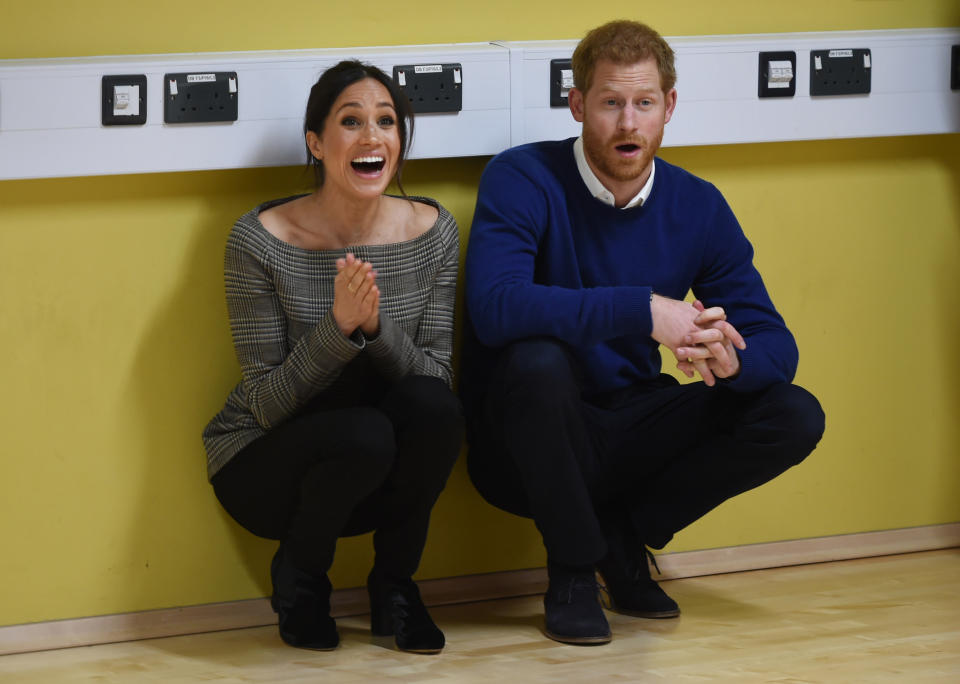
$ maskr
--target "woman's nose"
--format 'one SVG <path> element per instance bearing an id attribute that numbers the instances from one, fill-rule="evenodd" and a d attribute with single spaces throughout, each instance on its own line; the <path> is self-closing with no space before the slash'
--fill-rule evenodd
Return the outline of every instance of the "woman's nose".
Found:
<path id="1" fill-rule="evenodd" d="M 376 140 L 378 136 L 378 128 L 375 122 L 366 122 L 362 129 L 361 138 L 364 141 L 369 141 Z"/>

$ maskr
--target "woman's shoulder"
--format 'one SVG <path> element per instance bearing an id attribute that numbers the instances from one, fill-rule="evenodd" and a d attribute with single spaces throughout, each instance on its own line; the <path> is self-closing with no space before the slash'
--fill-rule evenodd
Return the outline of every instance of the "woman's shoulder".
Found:
<path id="1" fill-rule="evenodd" d="M 435 200 L 429 200 L 433 203 L 437 210 L 437 215 L 433 229 L 437 231 L 444 242 L 459 252 L 459 229 L 456 220 L 448 210 Z"/>
<path id="2" fill-rule="evenodd" d="M 263 223 L 265 213 L 269 222 L 272 216 L 274 223 L 283 216 L 285 207 L 305 196 L 301 194 L 270 200 L 257 205 L 239 217 L 235 222 L 228 239 L 229 244 L 263 247 L 278 237 Z"/>
<path id="3" fill-rule="evenodd" d="M 440 216 L 439 203 L 435 202 L 431 203 L 416 200 L 411 203 L 414 213 L 414 222 L 419 232 L 425 232 L 431 229 L 438 223 Z"/>
<path id="4" fill-rule="evenodd" d="M 435 199 L 423 196 L 416 196 L 400 197 L 390 195 L 390 199 L 394 210 L 399 215 L 406 215 L 408 222 L 407 240 L 415 240 L 423 236 L 436 234 L 442 239 L 448 238 L 452 232 L 457 233 L 456 222 L 448 210 Z"/>

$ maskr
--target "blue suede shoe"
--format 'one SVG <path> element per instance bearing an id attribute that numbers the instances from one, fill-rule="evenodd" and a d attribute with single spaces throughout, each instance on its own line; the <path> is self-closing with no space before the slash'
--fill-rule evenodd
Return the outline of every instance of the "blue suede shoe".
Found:
<path id="1" fill-rule="evenodd" d="M 652 553 L 641 546 L 641 550 L 633 550 L 635 553 L 619 553 L 612 549 L 596 567 L 603 581 L 603 590 L 607 597 L 607 607 L 611 611 L 632 616 L 657 619 L 677 617 L 680 613 L 679 606 L 651 577 L 647 560 L 647 554 L 654 562 Z"/>
<path id="2" fill-rule="evenodd" d="M 588 566 L 581 568 L 576 568 L 548 562 L 549 586 L 544 597 L 545 619 L 545 634 L 551 639 L 565 643 L 579 645 L 596 645 L 611 642 L 611 631 L 598 597 L 598 585 L 592 568 Z"/>

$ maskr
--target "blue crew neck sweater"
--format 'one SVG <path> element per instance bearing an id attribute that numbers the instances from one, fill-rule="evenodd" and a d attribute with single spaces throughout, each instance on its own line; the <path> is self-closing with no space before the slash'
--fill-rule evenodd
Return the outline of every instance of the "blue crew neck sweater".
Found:
<path id="1" fill-rule="evenodd" d="M 609 206 L 591 196 L 576 166 L 572 139 L 517 146 L 494 157 L 483 172 L 469 241 L 465 271 L 467 318 L 463 376 L 465 394 L 479 394 L 499 348 L 520 339 L 549 336 L 567 343 L 584 370 L 587 394 L 601 394 L 655 378 L 662 372 L 659 345 L 651 336 L 650 292 L 682 300 L 690 290 L 707 306 L 721 306 L 748 344 L 740 353 L 741 369 L 737 377 L 722 383 L 736 391 L 752 391 L 793 379 L 799 355 L 794 340 L 774 306 L 753 263 L 753 249 L 723 197 L 713 185 L 658 158 L 652 194 L 643 205 L 624 210 Z"/>

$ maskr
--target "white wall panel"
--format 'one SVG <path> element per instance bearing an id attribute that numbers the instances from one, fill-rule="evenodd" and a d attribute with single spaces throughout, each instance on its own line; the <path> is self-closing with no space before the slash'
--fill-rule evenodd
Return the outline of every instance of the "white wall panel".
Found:
<path id="1" fill-rule="evenodd" d="M 676 53 L 678 104 L 673 118 L 667 126 L 663 145 L 674 146 L 960 132 L 960 92 L 950 90 L 950 45 L 960 44 L 960 29 L 932 29 L 667 38 Z M 549 60 L 570 57 L 578 41 L 498 42 L 511 51 L 511 96 L 523 106 L 512 111 L 512 144 L 578 135 L 579 127 L 566 109 L 549 107 Z M 871 48 L 872 57 L 871 94 L 865 95 L 814 97 L 809 96 L 809 59 L 811 49 Z M 796 95 L 791 98 L 757 98 L 758 52 L 795 50 L 797 59 Z"/>
<path id="2" fill-rule="evenodd" d="M 0 61 L 0 179 L 69 176 L 290 165 L 304 164 L 303 115 L 309 90 L 322 72 L 341 59 L 358 58 L 374 64 L 390 74 L 394 64 L 461 62 L 464 82 L 462 111 L 452 114 L 418 116 L 410 157 L 421 158 L 492 154 L 510 145 L 508 52 L 502 48 L 483 43 L 399 48 L 366 48 L 329 50 Z M 238 119 L 235 123 L 163 124 L 163 74 L 177 72 L 201 73 L 213 71 L 236 71 L 238 83 Z M 115 74 L 145 74 L 147 78 L 147 123 L 142 126 L 100 126 L 101 76 Z"/>
<path id="3" fill-rule="evenodd" d="M 463 110 L 455 114 L 418 115 L 412 158 L 488 155 L 523 142 L 576 135 L 579 129 L 566 108 L 549 108 L 549 60 L 571 55 L 577 41 L 540 41 L 398 47 L 33 60 L 0 60 L 0 179 L 50 177 L 290 165 L 303 164 L 302 117 L 309 89 L 324 69 L 342 59 L 358 58 L 375 64 L 390 74 L 395 64 L 459 62 L 463 65 Z M 960 44 L 960 29 L 934 29 L 667 38 L 677 53 L 679 103 L 665 136 L 664 145 L 692 145 L 960 132 L 960 93 L 949 89 L 951 45 Z M 237 71 L 239 88 L 238 120 L 233 123 L 164 125 L 163 121 L 163 73 Z M 865 96 L 809 97 L 809 50 L 834 48 L 870 48 L 872 53 L 872 92 Z M 100 78 L 112 74 L 146 74 L 148 86 L 146 125 L 105 127 L 100 125 Z M 797 53 L 796 95 L 791 98 L 757 98 L 757 52 L 791 50 Z"/>

